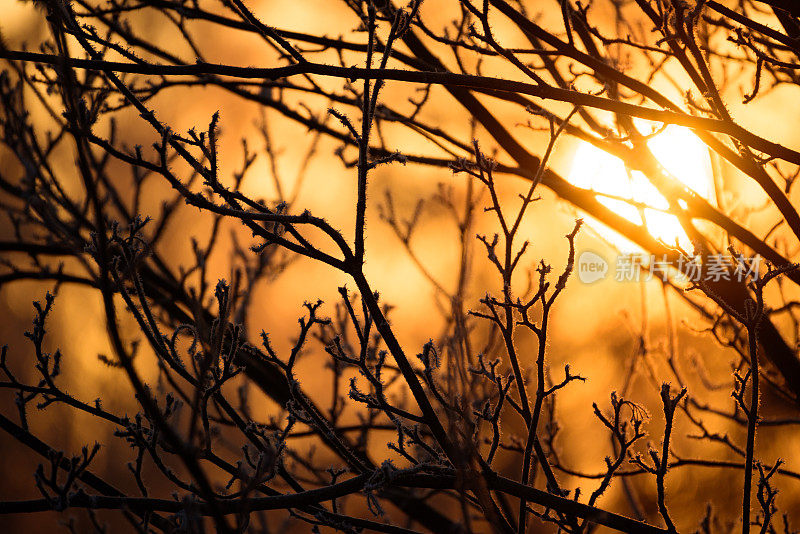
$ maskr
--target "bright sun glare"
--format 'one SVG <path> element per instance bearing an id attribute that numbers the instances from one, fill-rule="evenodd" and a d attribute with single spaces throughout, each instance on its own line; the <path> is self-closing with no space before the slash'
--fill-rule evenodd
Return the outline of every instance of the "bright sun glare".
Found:
<path id="1" fill-rule="evenodd" d="M 644 222 L 650 234 L 670 245 L 677 244 L 685 250 L 691 252 L 692 248 L 691 242 L 675 216 L 664 212 L 668 205 L 667 201 L 640 171 L 627 171 L 623 161 L 584 141 L 577 151 L 568 179 L 575 186 L 597 192 L 599 201 L 619 215 L 637 224 Z M 687 128 L 671 125 L 648 141 L 648 145 L 655 156 L 668 172 L 699 195 L 713 202 L 714 187 L 709 156 L 706 146 Z M 640 248 L 599 222 L 587 218 L 587 222 L 612 244 L 624 252 L 641 252 Z M 644 210 L 623 200 L 627 199 L 647 206 Z"/>

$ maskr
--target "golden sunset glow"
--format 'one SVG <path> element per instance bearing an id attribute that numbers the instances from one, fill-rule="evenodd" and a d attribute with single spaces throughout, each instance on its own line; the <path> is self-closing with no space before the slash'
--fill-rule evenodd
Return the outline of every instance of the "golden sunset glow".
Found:
<path id="1" fill-rule="evenodd" d="M 668 202 L 641 172 L 628 170 L 621 160 L 588 143 L 582 142 L 577 151 L 567 180 L 574 185 L 597 192 L 599 201 L 621 216 L 637 224 L 644 223 L 652 235 L 670 245 L 676 244 L 688 252 L 692 249 L 691 242 L 675 216 L 664 212 L 668 207 Z M 711 171 L 710 161 L 706 147 L 689 129 L 677 126 L 671 126 L 648 141 L 648 145 L 658 160 L 670 174 L 702 197 L 713 201 L 714 186 Z M 586 221 L 614 246 L 625 252 L 640 252 L 641 248 L 590 217 Z"/>
<path id="2" fill-rule="evenodd" d="M 501 534 L 680 534 L 800 534 L 800 282 L 800 0 L 303 0 L 75 0 L 0 0 L 0 452 L 0 533 L 181 533 L 233 534 L 335 532 Z"/>

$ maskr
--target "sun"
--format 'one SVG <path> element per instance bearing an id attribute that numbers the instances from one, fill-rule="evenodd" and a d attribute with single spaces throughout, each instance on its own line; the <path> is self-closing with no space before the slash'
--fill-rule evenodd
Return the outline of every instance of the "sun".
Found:
<path id="1" fill-rule="evenodd" d="M 668 202 L 641 172 L 628 170 L 623 161 L 586 142 L 582 142 L 577 151 L 567 180 L 575 186 L 598 193 L 598 201 L 619 215 L 639 225 L 644 224 L 650 234 L 671 246 L 677 245 L 686 251 L 693 251 L 691 241 L 682 228 L 676 216 L 667 213 Z M 706 146 L 688 128 L 672 125 L 648 140 L 648 146 L 661 164 L 671 175 L 699 195 L 713 203 L 714 185 L 709 154 Z M 587 218 L 587 223 L 623 253 L 641 253 L 642 249 L 610 228 L 591 218 Z"/>

